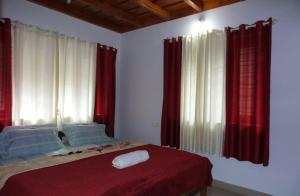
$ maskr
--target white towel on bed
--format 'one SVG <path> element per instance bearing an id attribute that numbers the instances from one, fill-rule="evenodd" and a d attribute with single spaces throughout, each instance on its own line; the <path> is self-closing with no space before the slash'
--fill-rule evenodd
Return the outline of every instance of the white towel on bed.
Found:
<path id="1" fill-rule="evenodd" d="M 147 161 L 149 158 L 149 153 L 145 150 L 139 150 L 137 151 L 136 151 L 120 155 L 114 158 L 112 162 L 113 167 L 118 168 L 116 169 L 121 169 L 135 165 L 139 163 Z"/>

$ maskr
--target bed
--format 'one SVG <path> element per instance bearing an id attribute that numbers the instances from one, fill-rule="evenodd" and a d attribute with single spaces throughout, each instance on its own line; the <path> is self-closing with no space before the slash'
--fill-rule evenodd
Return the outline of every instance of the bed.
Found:
<path id="1" fill-rule="evenodd" d="M 202 195 L 206 195 L 206 187 L 212 184 L 212 179 L 211 173 L 212 165 L 208 159 L 198 155 L 170 148 L 136 142 L 118 142 L 112 145 L 107 145 L 103 147 L 92 147 L 86 148 L 71 154 L 62 155 L 43 156 L 2 166 L 0 166 L 0 196 L 13 196 L 17 195 L 26 196 L 55 195 L 70 196 L 85 195 L 89 196 L 100 195 L 181 195 L 196 190 L 200 191 Z M 147 150 L 150 156 L 148 161 L 123 169 L 117 169 L 112 166 L 112 161 L 116 156 L 138 150 Z"/>

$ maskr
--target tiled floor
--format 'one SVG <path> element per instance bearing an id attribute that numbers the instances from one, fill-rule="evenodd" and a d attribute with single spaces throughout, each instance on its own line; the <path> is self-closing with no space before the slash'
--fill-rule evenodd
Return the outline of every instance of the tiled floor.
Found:
<path id="1" fill-rule="evenodd" d="M 244 196 L 233 192 L 232 192 L 219 188 L 215 187 L 209 187 L 207 190 L 207 196 Z M 197 195 L 193 195 L 196 196 L 200 196 L 200 193 L 195 194 Z"/>
<path id="2" fill-rule="evenodd" d="M 209 187 L 207 191 L 207 196 L 242 196 L 242 195 L 232 192 L 219 188 L 215 187 Z"/>

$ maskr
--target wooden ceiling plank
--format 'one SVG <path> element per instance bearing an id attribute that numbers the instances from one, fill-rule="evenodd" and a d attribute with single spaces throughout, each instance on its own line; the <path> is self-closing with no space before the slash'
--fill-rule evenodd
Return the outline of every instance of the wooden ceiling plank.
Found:
<path id="1" fill-rule="evenodd" d="M 173 2 L 175 3 L 170 3 L 162 7 L 166 9 L 168 8 L 173 7 L 175 6 L 175 7 L 182 4 L 182 2 Z"/>
<path id="2" fill-rule="evenodd" d="M 103 27 L 121 33 L 125 31 L 117 25 L 114 25 L 114 24 L 100 19 L 96 16 L 91 14 L 85 13 L 81 11 L 77 10 L 72 7 L 68 6 L 64 6 L 61 4 L 55 1 L 34 0 L 33 0 L 27 0 L 29 1 L 40 5 L 63 13 L 76 18 L 86 21 L 95 25 Z"/>
<path id="3" fill-rule="evenodd" d="M 138 27 L 142 27 L 143 25 L 143 23 L 134 16 L 130 14 L 119 8 L 115 7 L 104 1 L 90 0 L 76 0 L 78 1 L 82 1 L 80 2 L 85 3 L 91 6 L 91 7 L 95 7 L 97 10 L 109 15 L 113 16 L 121 20 L 123 20 L 129 23 Z"/>
<path id="4" fill-rule="evenodd" d="M 141 6 L 145 8 L 154 14 L 160 17 L 161 19 L 166 20 L 170 20 L 171 18 L 171 13 L 166 10 L 148 0 L 136 0 L 137 3 Z"/>
<path id="5" fill-rule="evenodd" d="M 168 1 L 162 0 L 120 0 L 116 1 L 106 0 L 72 0 L 72 4 L 67 4 L 65 0 L 26 0 L 43 6 L 63 13 L 99 26 L 121 33 L 130 31 L 151 25 L 160 23 L 167 20 L 171 20 L 201 12 L 196 10 L 195 7 L 193 10 L 190 5 L 186 3 L 186 0 L 172 0 Z M 188 0 L 196 3 L 199 1 L 203 4 L 197 4 L 201 9 L 203 11 L 239 2 L 244 0 Z M 130 8 L 125 8 L 127 3 L 134 7 L 139 6 L 139 9 L 144 11 L 146 13 L 141 13 L 138 11 L 129 11 Z M 94 4 L 94 2 L 106 3 L 103 8 L 98 6 L 103 4 Z M 112 2 L 123 2 L 122 6 L 116 3 L 112 5 Z M 110 16 L 107 18 L 102 16 Z M 86 8 L 82 6 L 88 6 Z"/>
<path id="6" fill-rule="evenodd" d="M 183 1 L 181 0 L 166 0 L 168 1 L 164 0 L 151 0 L 152 3 L 154 3 L 163 8 L 170 5 L 180 3 Z"/>
<path id="7" fill-rule="evenodd" d="M 198 12 L 204 11 L 203 10 L 203 2 L 200 0 L 185 0 L 183 1 L 191 7 Z"/>
<path id="8" fill-rule="evenodd" d="M 208 10 L 220 7 L 231 4 L 243 1 L 245 0 L 215 0 L 213 1 L 204 1 L 203 4 L 203 10 Z"/>

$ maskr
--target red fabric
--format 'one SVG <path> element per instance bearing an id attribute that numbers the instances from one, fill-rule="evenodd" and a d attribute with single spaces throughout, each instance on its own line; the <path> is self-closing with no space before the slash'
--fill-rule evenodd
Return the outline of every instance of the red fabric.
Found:
<path id="1" fill-rule="evenodd" d="M 269 24 L 264 26 L 262 21 L 257 22 L 255 27 L 246 29 L 245 25 L 241 25 L 239 29 L 231 32 L 230 28 L 227 29 L 227 42 L 226 99 L 226 125 L 224 149 L 224 156 L 228 158 L 233 157 L 239 160 L 248 161 L 258 164 L 268 165 L 269 157 L 269 121 L 270 99 L 270 75 L 271 53 L 271 38 L 272 20 L 269 18 Z"/>
<path id="2" fill-rule="evenodd" d="M 18 174 L 9 178 L 2 190 L 0 192 L 0 196 L 13 196 L 17 195 L 28 196 L 50 196 L 54 195 L 67 196 L 76 196 L 123 195 L 173 195 L 179 195 L 192 189 L 196 188 L 200 189 L 212 184 L 212 178 L 211 173 L 212 165 L 208 159 L 194 154 L 173 149 L 151 145 L 146 145 L 134 148 L 88 158 L 73 162 Z M 120 154 L 142 149 L 149 151 L 150 159 L 143 163 L 120 170 L 112 167 L 112 159 Z"/>
<path id="3" fill-rule="evenodd" d="M 163 100 L 163 104 L 161 126 L 161 144 L 165 146 L 170 146 L 174 147 L 179 148 L 180 142 L 180 105 L 181 71 L 182 47 L 182 39 L 180 36 L 177 41 L 176 39 L 168 40 L 169 39 L 164 40 L 164 79 Z"/>
<path id="4" fill-rule="evenodd" d="M 97 44 L 97 49 L 96 72 L 96 86 L 95 99 L 94 122 L 106 124 L 106 132 L 109 137 L 114 137 L 114 130 L 115 108 L 115 73 L 116 75 L 115 68 L 117 50 L 103 45 Z"/>
<path id="5" fill-rule="evenodd" d="M 4 127 L 10 125 L 11 125 L 12 121 L 12 117 L 11 119 L 12 113 L 12 51 L 11 28 L 11 23 L 9 19 L 4 19 L 4 23 L 0 22 L 0 133 Z"/>

